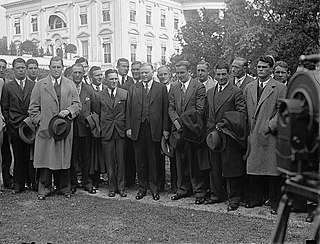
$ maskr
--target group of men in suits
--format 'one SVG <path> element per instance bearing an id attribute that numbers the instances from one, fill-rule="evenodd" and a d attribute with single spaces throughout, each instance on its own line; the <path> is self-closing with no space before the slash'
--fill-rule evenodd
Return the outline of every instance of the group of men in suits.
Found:
<path id="1" fill-rule="evenodd" d="M 60 192 L 69 197 L 78 188 L 77 175 L 81 170 L 84 189 L 94 195 L 99 183 L 99 173 L 107 173 L 109 182 L 109 196 L 113 198 L 117 192 L 122 197 L 126 196 L 125 188 L 138 182 L 137 201 L 145 197 L 149 186 L 154 200 L 159 200 L 165 183 L 165 158 L 161 148 L 161 140 L 175 147 L 174 153 L 170 158 L 171 188 L 175 193 L 170 199 L 177 200 L 195 194 L 195 204 L 212 204 L 228 200 L 228 211 L 236 210 L 242 200 L 246 200 L 245 206 L 249 208 L 263 204 L 266 195 L 262 194 L 268 188 L 267 198 L 274 211 L 278 203 L 281 180 L 276 170 L 275 159 L 276 123 L 279 100 L 285 96 L 286 87 L 283 83 L 288 78 L 283 73 L 288 71 L 283 62 L 276 63 L 274 76 L 278 81 L 272 78 L 274 61 L 271 57 L 265 56 L 260 58 L 257 64 L 257 80 L 247 74 L 247 60 L 243 58 L 235 58 L 231 65 L 219 61 L 214 70 L 216 75 L 212 78 L 209 74 L 210 64 L 201 60 L 197 65 L 197 79 L 192 79 L 191 64 L 187 61 L 180 61 L 174 66 L 177 80 L 173 82 L 171 70 L 166 66 L 162 66 L 157 69 L 158 81 L 154 79 L 154 67 L 150 64 L 136 61 L 131 64 L 131 71 L 133 78 L 128 75 L 130 65 L 128 59 L 120 58 L 115 69 L 108 69 L 104 74 L 100 67 L 94 66 L 90 68 L 86 59 L 80 57 L 71 68 L 71 81 L 62 75 L 63 60 L 55 57 L 50 60 L 50 76 L 37 82 L 34 69 L 39 66 L 32 60 L 28 67 L 23 59 L 16 59 L 13 64 L 14 80 L 4 84 L 2 95 L 2 110 L 11 140 L 15 160 L 14 185 L 15 192 L 21 192 L 24 188 L 24 167 L 30 164 L 30 145 L 24 145 L 17 133 L 17 128 L 29 114 L 37 128 L 33 163 L 39 173 L 39 200 L 45 199 L 51 192 L 51 174 L 56 175 L 56 183 Z M 55 114 L 73 121 L 72 132 L 62 141 L 58 143 L 50 137 L 47 130 L 49 121 Z M 26 70 L 30 65 L 30 79 L 26 75 Z"/>

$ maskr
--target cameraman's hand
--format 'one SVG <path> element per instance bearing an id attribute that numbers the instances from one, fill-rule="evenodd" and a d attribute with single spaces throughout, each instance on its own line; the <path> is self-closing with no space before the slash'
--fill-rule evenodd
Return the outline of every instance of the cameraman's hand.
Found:
<path id="1" fill-rule="evenodd" d="M 128 138 L 132 139 L 132 130 L 130 129 L 126 131 L 126 134 Z"/>

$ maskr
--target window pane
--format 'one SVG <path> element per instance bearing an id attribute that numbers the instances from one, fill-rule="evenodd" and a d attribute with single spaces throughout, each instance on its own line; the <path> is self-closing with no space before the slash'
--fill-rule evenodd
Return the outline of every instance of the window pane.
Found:
<path id="1" fill-rule="evenodd" d="M 132 62 L 136 61 L 136 57 L 137 45 L 135 44 L 131 44 L 131 62 Z"/>
<path id="2" fill-rule="evenodd" d="M 109 43 L 105 43 L 107 44 L 103 44 L 104 56 L 104 63 L 111 63 L 111 44 Z"/>
<path id="3" fill-rule="evenodd" d="M 147 46 L 147 61 L 148 63 L 152 63 L 152 46 Z"/>
<path id="4" fill-rule="evenodd" d="M 88 59 L 88 41 L 84 41 L 80 42 L 82 43 L 82 56 L 87 59 Z"/>
<path id="5" fill-rule="evenodd" d="M 80 14 L 80 24 L 82 25 L 86 25 L 87 23 L 87 14 Z"/>
<path id="6" fill-rule="evenodd" d="M 111 21 L 110 20 L 110 10 L 102 10 L 103 22 Z"/>

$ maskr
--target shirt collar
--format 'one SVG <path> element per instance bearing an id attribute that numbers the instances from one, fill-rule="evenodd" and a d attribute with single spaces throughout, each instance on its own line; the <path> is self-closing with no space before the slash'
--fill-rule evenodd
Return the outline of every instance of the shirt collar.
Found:
<path id="1" fill-rule="evenodd" d="M 118 87 L 114 88 L 113 93 L 114 97 L 116 94 L 117 88 Z M 107 89 L 110 96 L 111 96 L 111 94 L 112 90 L 108 87 Z"/>
<path id="2" fill-rule="evenodd" d="M 51 76 L 52 85 L 53 84 L 55 84 L 56 80 L 56 79 Z M 62 77 L 61 76 L 58 78 L 57 79 L 58 84 L 62 83 L 61 82 Z"/>
<path id="3" fill-rule="evenodd" d="M 220 89 L 221 86 L 223 88 L 220 90 L 224 90 L 229 83 L 229 80 L 226 84 L 222 85 L 218 84 L 220 85 L 218 85 Z"/>
<path id="4" fill-rule="evenodd" d="M 144 88 L 146 84 L 147 85 L 149 90 L 151 89 L 153 83 L 153 79 L 152 79 L 147 83 L 143 82 L 142 81 Z"/>
<path id="5" fill-rule="evenodd" d="M 263 87 L 264 89 L 267 84 L 271 79 L 271 77 L 269 77 L 269 79 L 263 82 L 262 81 Z M 259 78 L 259 84 L 257 85 L 259 85 L 261 81 Z"/>
<path id="6" fill-rule="evenodd" d="M 190 77 L 189 80 L 187 82 L 183 83 L 181 81 L 181 84 L 185 84 L 184 85 L 187 91 L 187 89 L 190 83 L 191 79 Z"/>
<path id="7" fill-rule="evenodd" d="M 92 83 L 92 85 L 95 89 L 96 91 L 99 86 L 100 90 L 101 92 L 103 87 L 102 84 L 102 83 L 98 86 Z"/>
<path id="8" fill-rule="evenodd" d="M 24 80 L 20 80 L 23 81 L 23 83 L 25 83 L 27 79 L 27 78 L 22 79 Z M 21 81 L 17 79 L 14 80 L 16 80 L 19 85 L 20 83 L 19 82 Z"/>

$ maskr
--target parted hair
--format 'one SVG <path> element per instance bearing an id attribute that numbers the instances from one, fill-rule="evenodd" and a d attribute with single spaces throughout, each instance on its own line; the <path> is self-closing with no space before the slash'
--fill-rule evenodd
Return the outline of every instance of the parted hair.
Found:
<path id="1" fill-rule="evenodd" d="M 270 68 L 273 68 L 274 64 L 274 59 L 270 56 L 261 56 L 260 58 L 259 56 L 258 62 L 260 61 L 266 63 L 268 63 Z"/>
<path id="2" fill-rule="evenodd" d="M 117 61 L 117 67 L 119 67 L 121 62 L 128 62 L 129 63 L 128 59 L 124 58 L 119 58 Z"/>
<path id="3" fill-rule="evenodd" d="M 93 76 L 93 72 L 99 70 L 101 70 L 101 67 L 96 66 L 92 66 L 89 71 L 89 76 L 92 77 Z"/>
<path id="4" fill-rule="evenodd" d="M 188 71 L 191 70 L 191 63 L 190 62 L 185 60 L 182 60 L 176 63 L 175 67 L 179 67 L 184 66 L 186 67 Z"/>
<path id="5" fill-rule="evenodd" d="M 224 61 L 220 61 L 216 64 L 215 69 L 215 70 L 220 69 L 226 69 L 229 74 L 230 67 L 229 64 Z"/>
<path id="6" fill-rule="evenodd" d="M 15 67 L 16 63 L 24 63 L 26 66 L 26 63 L 24 59 L 20 58 L 15 58 L 17 59 L 14 59 L 12 63 L 12 67 Z"/>
<path id="7" fill-rule="evenodd" d="M 38 66 L 38 61 L 34 59 L 28 59 L 26 63 L 26 65 L 27 67 L 32 64 L 35 64 L 38 68 L 39 64 Z"/>
<path id="8" fill-rule="evenodd" d="M 51 66 L 52 62 L 61 61 L 61 65 L 64 66 L 63 61 L 63 59 L 62 58 L 58 56 L 55 56 L 51 58 L 50 61 L 49 66 Z"/>
<path id="9" fill-rule="evenodd" d="M 79 58 L 74 62 L 77 63 L 81 63 L 86 62 L 88 66 L 88 61 L 86 58 L 82 57 L 81 57 Z"/>
<path id="10" fill-rule="evenodd" d="M 118 71 L 115 69 L 109 69 L 105 71 L 105 78 L 107 79 L 109 74 L 114 73 L 116 73 L 118 76 Z"/>

